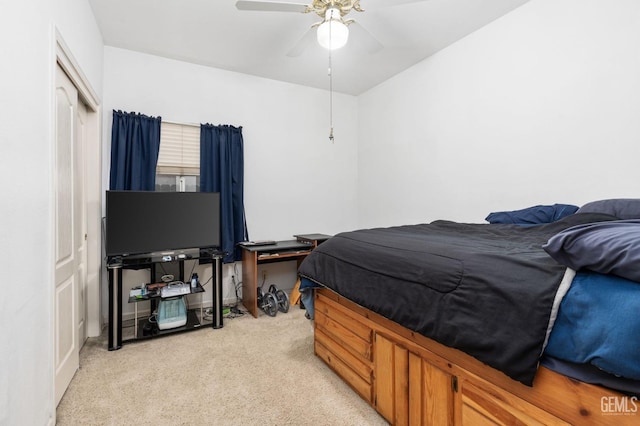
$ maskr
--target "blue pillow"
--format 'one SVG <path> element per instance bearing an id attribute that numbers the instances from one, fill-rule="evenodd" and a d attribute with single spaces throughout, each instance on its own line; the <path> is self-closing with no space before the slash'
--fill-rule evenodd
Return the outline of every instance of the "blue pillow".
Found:
<path id="1" fill-rule="evenodd" d="M 603 274 L 611 274 L 634 281 L 640 282 L 640 220 L 616 220 L 604 222 L 591 223 L 575 226 L 562 231 L 550 238 L 543 247 L 546 252 L 559 263 L 575 270 L 586 269 Z"/>
<path id="2" fill-rule="evenodd" d="M 577 213 L 602 213 L 617 217 L 622 220 L 633 219 L 640 219 L 640 199 L 621 199 L 608 199 L 595 201 L 585 204 L 579 209 Z"/>
<path id="3" fill-rule="evenodd" d="M 638 360 L 638 344 L 637 337 L 640 333 L 640 320 L 638 316 L 640 309 L 640 296 L 637 283 L 611 276 L 579 271 L 575 276 L 568 292 L 562 301 L 544 353 L 573 363 L 590 363 L 607 372 L 631 379 L 640 380 L 640 364 Z"/>
<path id="4" fill-rule="evenodd" d="M 519 210 L 511 211 L 493 212 L 488 215 L 485 220 L 492 224 L 511 224 L 528 225 L 535 224 L 550 223 L 569 215 L 573 214 L 578 210 L 578 206 L 563 204 L 555 204 L 553 205 L 539 205 Z"/>

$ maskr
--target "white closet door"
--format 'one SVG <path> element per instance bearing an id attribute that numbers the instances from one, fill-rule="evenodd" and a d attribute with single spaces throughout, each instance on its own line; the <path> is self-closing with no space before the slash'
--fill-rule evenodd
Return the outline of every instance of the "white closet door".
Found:
<path id="1" fill-rule="evenodd" d="M 75 151 L 76 141 L 76 128 L 75 124 L 78 104 L 78 91 L 63 71 L 58 67 L 56 71 L 56 90 L 55 94 L 56 108 L 56 129 L 54 174 L 55 248 L 54 254 L 55 270 L 54 315 L 54 339 L 55 391 L 56 405 L 58 404 L 79 366 L 78 324 L 79 276 L 78 269 L 79 263 L 78 232 L 82 232 L 82 219 L 75 217 L 78 213 L 76 207 L 76 184 L 78 179 L 76 167 Z"/>

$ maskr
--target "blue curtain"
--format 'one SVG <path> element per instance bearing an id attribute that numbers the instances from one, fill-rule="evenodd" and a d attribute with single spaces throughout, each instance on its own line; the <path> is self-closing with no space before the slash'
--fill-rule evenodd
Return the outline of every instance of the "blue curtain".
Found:
<path id="1" fill-rule="evenodd" d="M 128 190 L 155 191 L 155 178 L 160 142 L 160 133 L 161 117 L 156 118 L 136 113 L 129 113 L 113 110 L 113 117 L 111 147 L 110 190 Z"/>
<path id="2" fill-rule="evenodd" d="M 227 125 L 216 126 L 209 124 L 201 124 L 200 153 L 200 183 L 202 192 L 219 192 L 221 203 L 221 248 L 224 253 L 223 264 L 241 260 L 241 251 L 236 243 L 248 240 L 248 234 L 245 217 L 243 195 L 243 184 L 244 168 L 242 127 L 235 127 Z"/>

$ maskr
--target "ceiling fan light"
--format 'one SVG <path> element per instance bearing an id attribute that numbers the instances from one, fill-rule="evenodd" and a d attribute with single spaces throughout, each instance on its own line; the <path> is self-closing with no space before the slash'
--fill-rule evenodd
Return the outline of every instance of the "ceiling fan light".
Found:
<path id="1" fill-rule="evenodd" d="M 333 50 L 340 48 L 347 44 L 349 33 L 348 27 L 340 20 L 336 19 L 325 20 L 317 29 L 317 39 L 319 44 L 326 49 Z"/>

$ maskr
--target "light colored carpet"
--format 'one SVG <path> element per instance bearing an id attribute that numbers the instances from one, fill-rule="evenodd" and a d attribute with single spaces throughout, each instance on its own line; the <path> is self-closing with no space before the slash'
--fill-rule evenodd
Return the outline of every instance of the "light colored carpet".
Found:
<path id="1" fill-rule="evenodd" d="M 313 326 L 298 306 L 292 306 L 288 313 L 278 313 L 275 318 L 262 314 L 256 319 L 249 314 L 233 319 L 224 318 L 224 328 L 216 330 L 209 328 L 127 344 L 117 351 L 107 351 L 106 337 L 89 339 L 80 353 L 80 367 L 57 409 L 58 425 L 263 425 L 387 425 L 384 420 L 313 353 Z"/>

